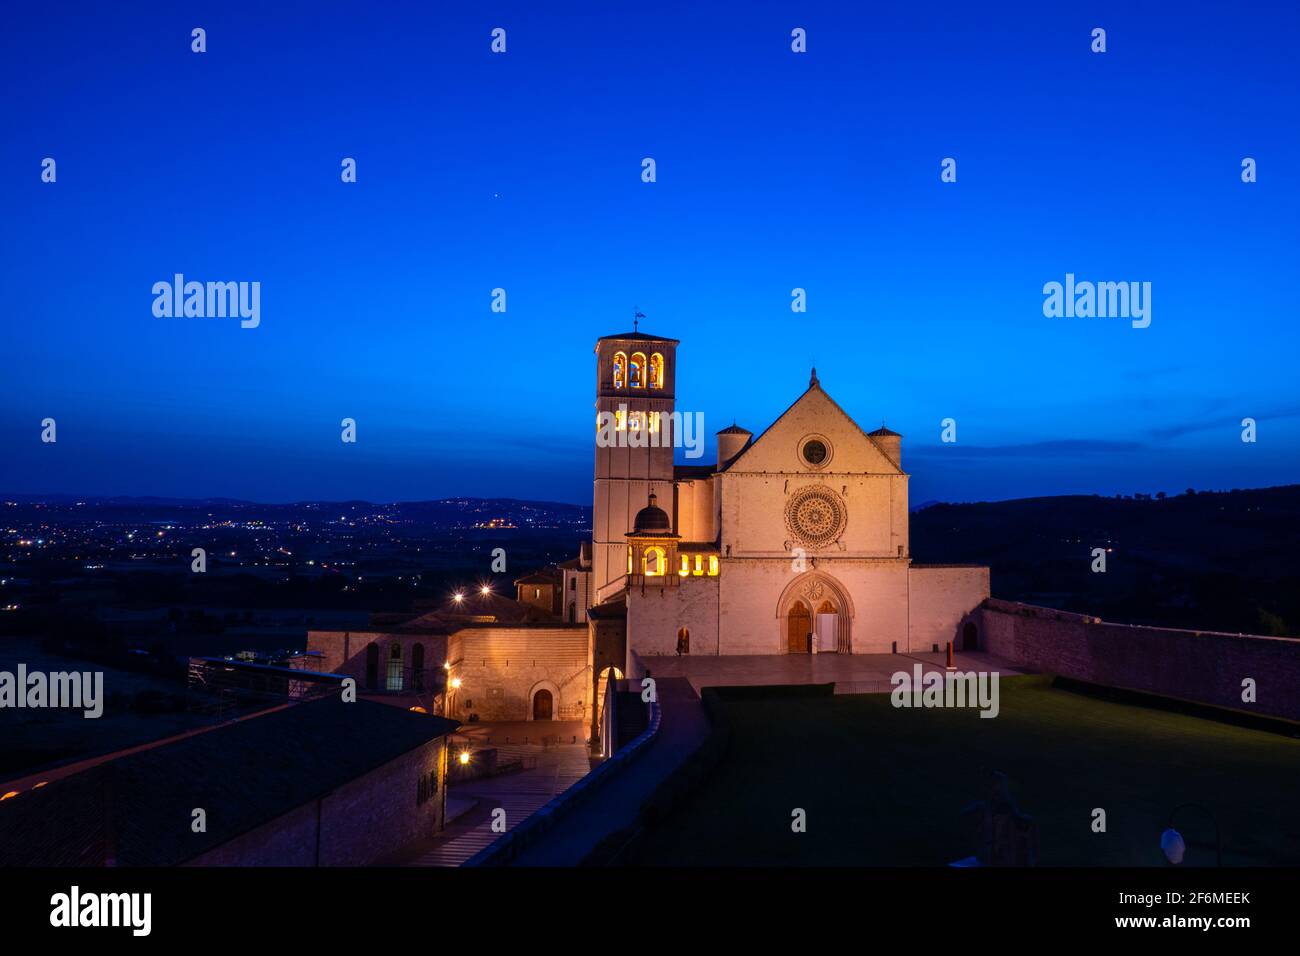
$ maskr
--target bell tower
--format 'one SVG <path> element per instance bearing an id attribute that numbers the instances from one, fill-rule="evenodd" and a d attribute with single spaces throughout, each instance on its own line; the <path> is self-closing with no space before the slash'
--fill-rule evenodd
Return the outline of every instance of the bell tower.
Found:
<path id="1" fill-rule="evenodd" d="M 623 586 L 627 572 L 628 536 L 638 512 L 647 506 L 653 485 L 670 501 L 673 484 L 673 414 L 675 403 L 675 352 L 679 341 L 640 332 L 635 324 L 632 332 L 601 337 L 595 344 L 597 370 L 596 427 L 593 509 L 593 582 L 595 603 L 599 603 Z"/>

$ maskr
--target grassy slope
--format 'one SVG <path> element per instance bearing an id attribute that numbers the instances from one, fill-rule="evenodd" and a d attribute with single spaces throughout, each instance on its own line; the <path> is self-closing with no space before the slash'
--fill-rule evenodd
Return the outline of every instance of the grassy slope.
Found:
<path id="1" fill-rule="evenodd" d="M 894 709 L 887 695 L 841 696 L 817 700 L 727 702 L 735 732 L 728 758 L 685 807 L 653 833 L 635 862 L 653 864 L 782 865 L 943 865 L 970 852 L 968 825 L 958 811 L 982 795 L 988 770 L 1007 772 L 1020 807 L 1039 821 L 1043 865 L 1156 865 L 1164 863 L 1157 844 L 1172 807 L 1193 800 L 1215 809 L 1224 832 L 1225 864 L 1300 864 L 1300 823 L 1294 816 L 1294 799 L 1300 791 L 1300 740 L 1155 710 L 1103 702 L 1051 688 L 1046 677 L 1024 677 L 1001 681 L 1001 716 L 982 720 L 975 711 Z M 1187 861 L 1213 865 L 1212 830 L 1202 815 L 1187 811 L 1177 822 L 1191 845 Z M 1095 835 L 1089 826 L 1095 806 L 1107 810 L 1107 833 Z M 807 810 L 807 833 L 790 832 L 791 809 Z"/>

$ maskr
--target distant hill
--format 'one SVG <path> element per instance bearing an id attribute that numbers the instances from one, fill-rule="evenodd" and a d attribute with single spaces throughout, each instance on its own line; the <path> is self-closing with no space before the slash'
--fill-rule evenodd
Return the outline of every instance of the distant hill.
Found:
<path id="1" fill-rule="evenodd" d="M 1300 484 L 1261 489 L 1186 493 L 1163 498 L 1141 497 L 1064 496 L 969 504 L 935 504 L 911 514 L 911 552 L 917 563 L 977 563 L 991 566 L 993 596 L 1098 615 L 1111 621 L 1300 637 Z M 1108 548 L 1105 574 L 1091 571 L 1093 548 Z"/>

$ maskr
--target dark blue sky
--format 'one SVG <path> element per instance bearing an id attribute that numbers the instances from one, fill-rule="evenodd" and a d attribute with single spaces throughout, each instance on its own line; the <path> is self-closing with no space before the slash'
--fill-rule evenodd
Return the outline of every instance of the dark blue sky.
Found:
<path id="1" fill-rule="evenodd" d="M 903 433 L 913 501 L 1260 486 L 1300 481 L 1296 292 L 1300 278 L 1296 4 L 461 3 L 270 3 L 18 5 L 0 35 L 0 279 L 6 296 L 0 406 L 0 491 L 385 500 L 485 494 L 590 501 L 594 339 L 626 328 L 637 305 L 649 331 L 680 338 L 678 407 L 704 413 L 708 434 L 736 420 L 758 433 L 802 392 L 814 361 L 825 389 L 868 429 L 883 421 Z M 155 319 L 151 286 L 178 271 L 193 279 L 261 281 L 261 327 L 244 331 L 235 320 Z M 1044 318 L 1042 286 L 1070 272 L 1082 279 L 1152 282 L 1152 322 Z M 358 420 L 358 444 L 339 442 L 340 419 Z M 1240 442 L 1242 417 L 1259 420 L 1259 443 Z M 957 419 L 958 443 L 939 444 L 940 420 Z M 340 183 L 342 157 L 357 158 L 359 182 Z M 789 51 L 793 27 L 808 29 L 808 54 Z M 942 158 L 958 159 L 958 183 L 939 182 Z M 58 444 L 40 443 L 40 420 L 57 419 Z M 793 287 L 808 289 L 808 314 L 790 312 Z M 489 32 L 507 29 L 508 53 L 491 55 Z M 190 53 L 192 27 L 207 29 L 208 53 Z M 491 289 L 507 289 L 508 313 L 489 312 Z M 1094 26 L 1107 28 L 1108 53 L 1089 52 Z M 1259 182 L 1241 183 L 1240 161 L 1258 160 Z M 639 181 L 644 156 L 658 161 L 658 183 Z M 45 156 L 57 159 L 58 183 L 40 183 Z"/>

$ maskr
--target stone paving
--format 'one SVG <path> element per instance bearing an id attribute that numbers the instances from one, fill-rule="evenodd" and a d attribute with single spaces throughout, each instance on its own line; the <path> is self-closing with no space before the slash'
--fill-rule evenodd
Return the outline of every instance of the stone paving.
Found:
<path id="1" fill-rule="evenodd" d="M 914 664 L 921 663 L 924 672 L 945 670 L 946 656 L 942 653 L 857 655 L 839 654 L 793 655 L 666 656 L 640 658 L 641 664 L 655 677 L 685 677 L 697 692 L 708 686 L 734 686 L 836 683 L 836 694 L 889 692 L 892 688 L 890 677 L 898 671 L 911 672 Z M 999 659 L 982 652 L 959 652 L 954 654 L 954 666 L 959 670 L 997 671 L 1005 675 L 1022 673 Z"/>

